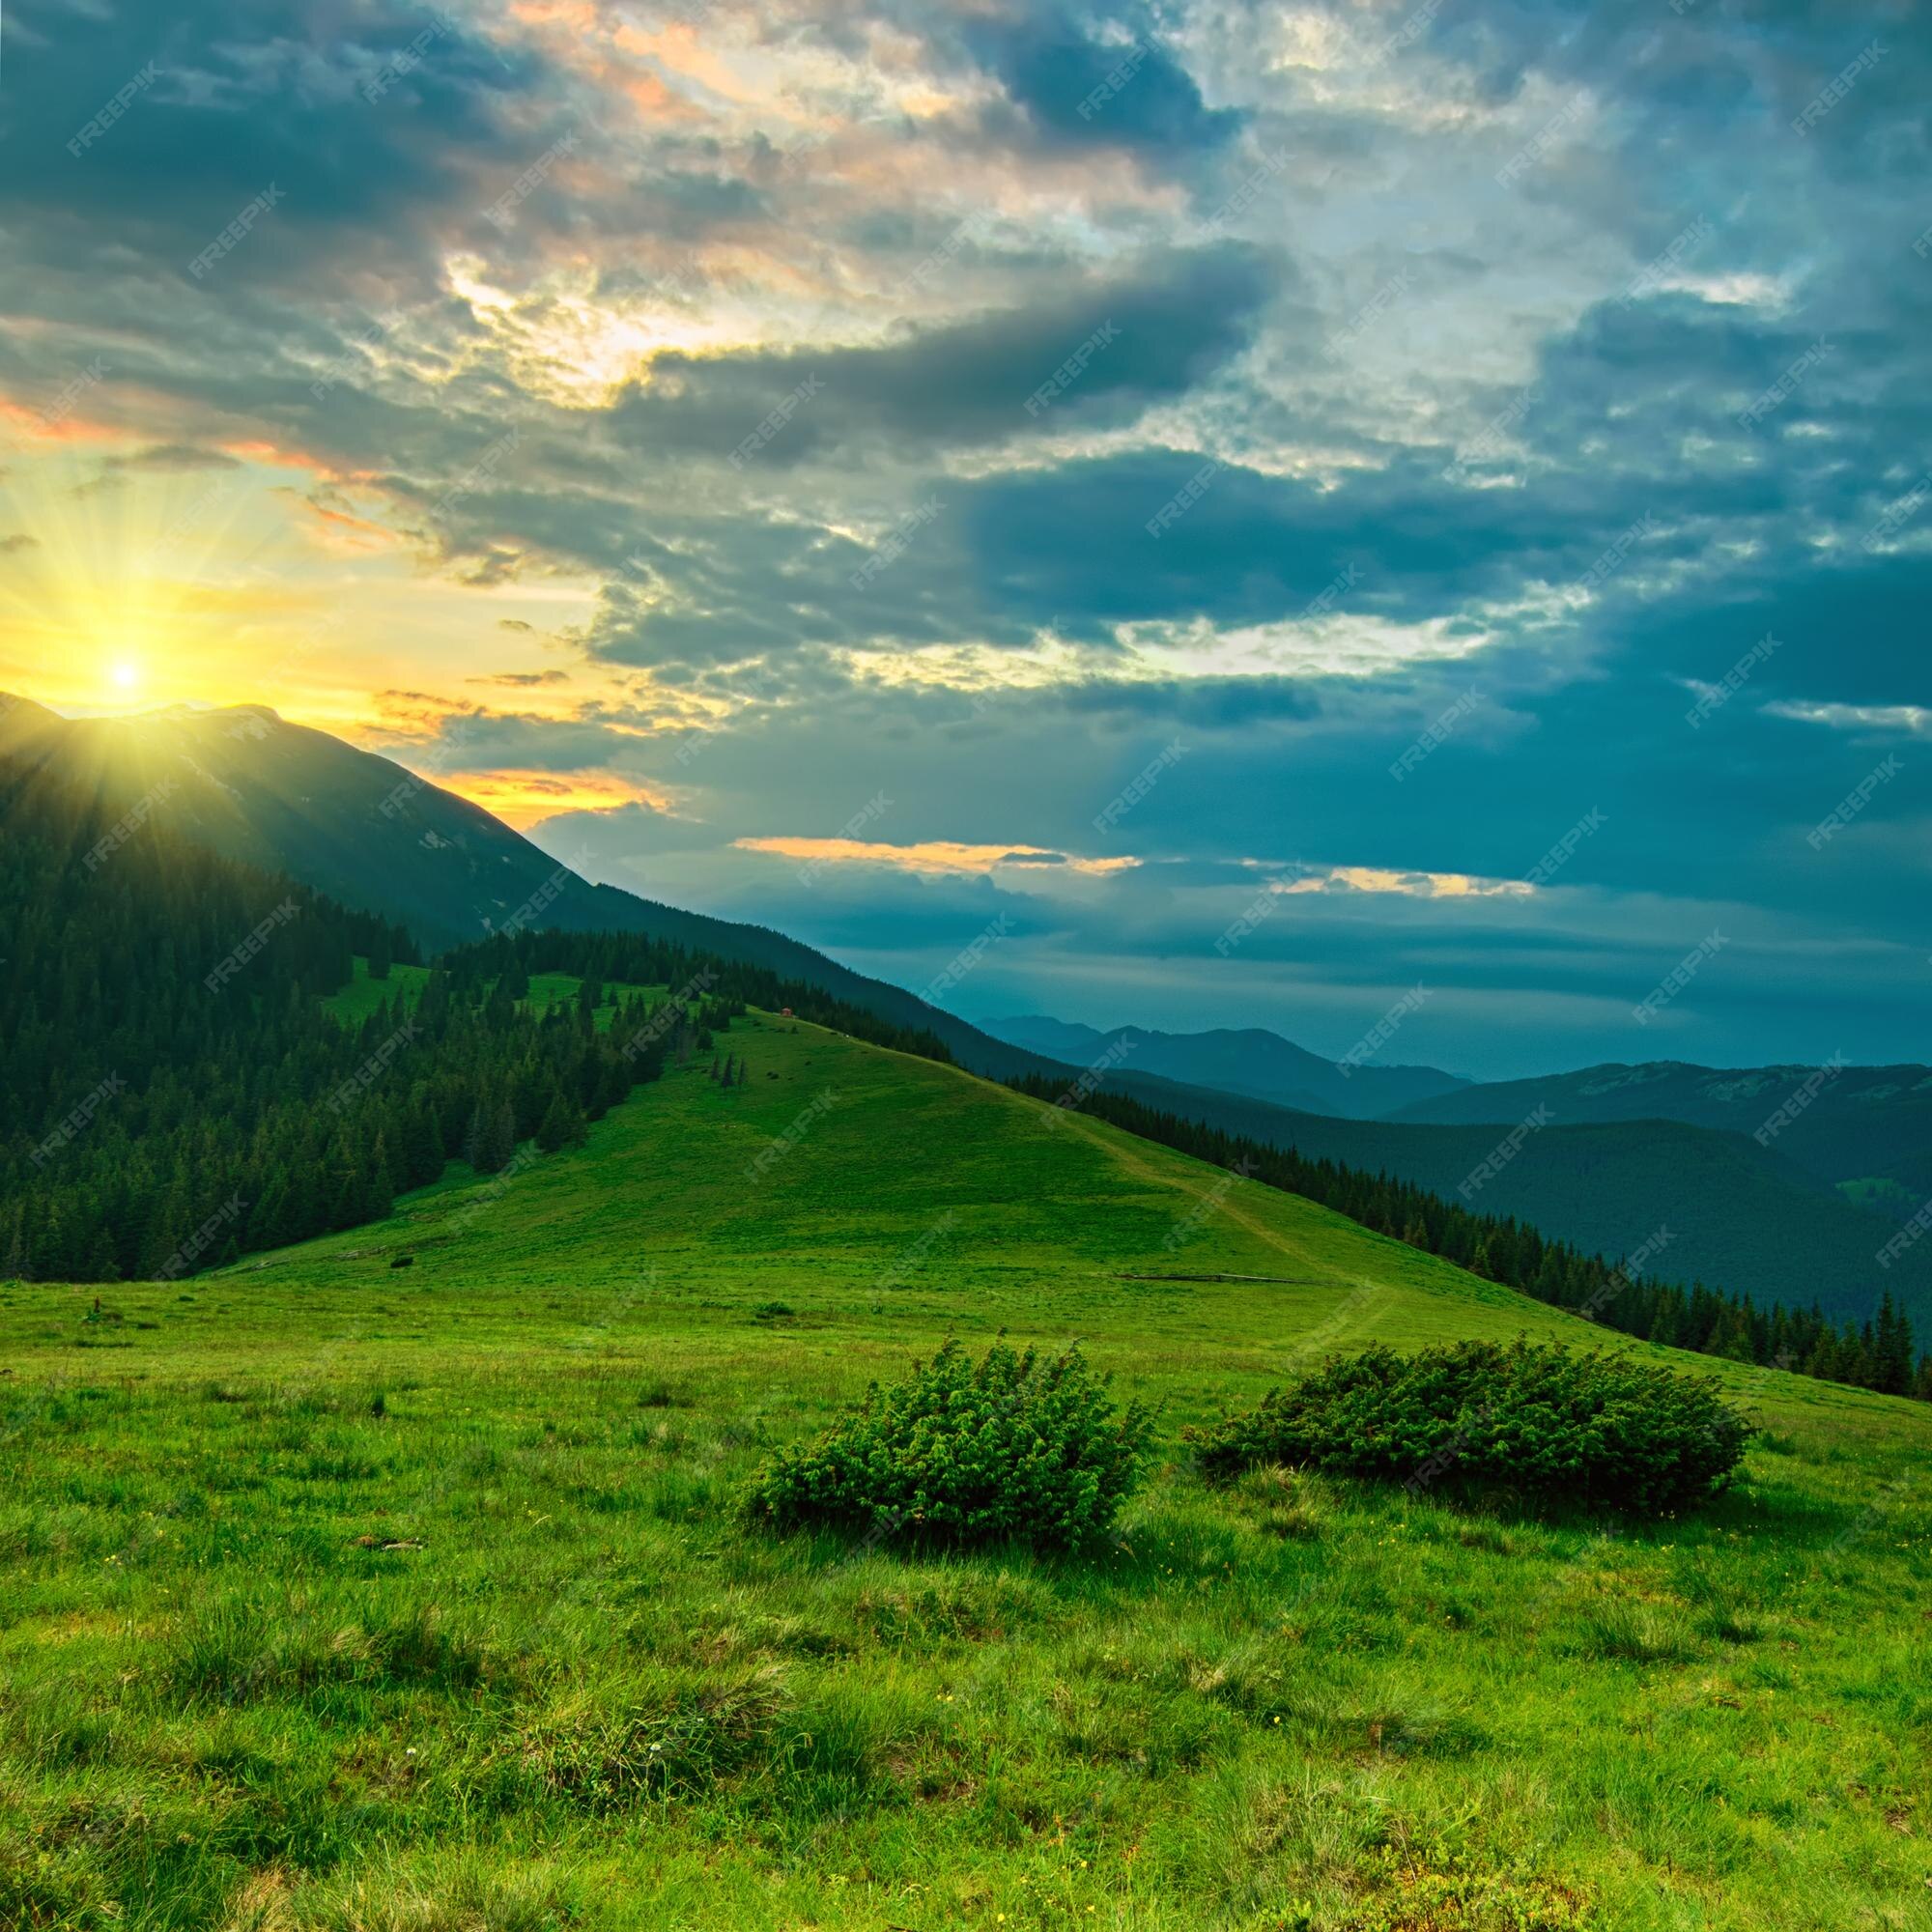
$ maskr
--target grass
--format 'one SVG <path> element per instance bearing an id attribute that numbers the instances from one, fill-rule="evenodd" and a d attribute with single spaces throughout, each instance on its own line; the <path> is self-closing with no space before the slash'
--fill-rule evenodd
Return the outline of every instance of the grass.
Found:
<path id="1" fill-rule="evenodd" d="M 1181 1424 L 1208 1420 L 1331 1348 L 1525 1333 L 1625 1344 L 1291 1199 L 1085 1122 L 1044 1125 L 1031 1103 L 946 1069 L 767 1018 L 732 1030 L 752 1081 L 726 1093 L 690 1066 L 594 1126 L 588 1146 L 487 1184 L 459 1168 L 383 1223 L 189 1282 L 109 1290 L 106 1322 L 85 1321 L 94 1291 L 0 1286 L 0 1926 L 402 1928 L 1873 1928 L 1924 1923 L 1931 1868 L 1927 1415 L 1906 1403 L 1719 1364 L 1767 1423 L 1737 1490 L 1700 1516 L 1645 1529 L 1459 1512 L 1431 1497 L 1267 1470 L 1211 1492 L 1173 1451 Z M 747 1533 L 733 1499 L 772 1447 L 822 1428 L 865 1388 L 956 1333 L 976 1349 L 1000 1328 L 1050 1348 L 1076 1337 L 1122 1389 L 1159 1405 L 1167 1461 L 1104 1556 L 1048 1561 L 1011 1550 L 952 1558 Z"/>
<path id="2" fill-rule="evenodd" d="M 366 957 L 355 957 L 353 980 L 323 1002 L 325 1009 L 346 1024 L 359 1026 L 379 1008 L 386 1008 L 401 990 L 407 1010 L 413 1009 L 420 1000 L 429 976 L 429 968 L 398 962 L 392 963 L 387 980 L 378 980 L 370 979 Z"/>
<path id="3" fill-rule="evenodd" d="M 327 1009 L 346 1024 L 358 1026 L 380 1007 L 386 1007 L 401 990 L 407 1010 L 412 1009 L 421 999 L 430 968 L 393 962 L 386 981 L 370 979 L 366 958 L 357 954 L 351 981 L 323 1003 Z M 556 973 L 531 976 L 529 995 L 521 1004 L 528 1009 L 542 1011 L 575 999 L 582 981 L 576 976 Z M 593 1021 L 600 1031 L 608 1031 L 615 1015 L 617 999 L 639 993 L 661 997 L 668 989 L 613 983 L 604 988 L 608 996 L 596 1010 Z"/>

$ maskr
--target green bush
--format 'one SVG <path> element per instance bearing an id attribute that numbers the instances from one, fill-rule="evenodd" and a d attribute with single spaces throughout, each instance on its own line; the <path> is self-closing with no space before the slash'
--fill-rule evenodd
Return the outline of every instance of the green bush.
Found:
<path id="1" fill-rule="evenodd" d="M 1625 1511 L 1662 1512 L 1693 1503 L 1723 1486 L 1740 1461 L 1750 1431 L 1746 1419 L 1721 1400 L 1715 1378 L 1684 1377 L 1634 1358 L 1518 1342 L 1507 1347 L 1470 1341 L 1404 1357 L 1381 1346 L 1338 1361 L 1264 1398 L 1257 1409 L 1208 1430 L 1188 1431 L 1207 1474 L 1223 1479 L 1267 1462 L 1398 1481 L 1414 1492 L 1438 1485 L 1504 1487 L 1533 1498 L 1571 1500 Z"/>
<path id="2" fill-rule="evenodd" d="M 779 1528 L 828 1526 L 883 1538 L 968 1543 L 1019 1539 L 1042 1548 L 1076 1548 L 1104 1534 L 1143 1473 L 1151 1423 L 1135 1403 L 1117 1410 L 1106 1378 L 1095 1376 L 1076 1348 L 1051 1359 L 997 1342 L 977 1365 L 950 1341 L 929 1363 L 888 1390 L 872 1386 L 863 1406 L 810 1446 L 784 1452 L 755 1480 L 746 1500 L 752 1516 Z"/>

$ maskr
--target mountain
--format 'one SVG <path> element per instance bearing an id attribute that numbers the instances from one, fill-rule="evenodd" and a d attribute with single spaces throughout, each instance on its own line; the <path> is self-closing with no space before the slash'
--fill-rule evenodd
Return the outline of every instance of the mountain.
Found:
<path id="1" fill-rule="evenodd" d="M 1815 1300 L 1833 1317 L 1869 1318 L 1887 1289 L 1901 1300 L 1922 1331 L 1932 1321 L 1932 1239 L 1910 1248 L 1888 1269 L 1876 1260 L 1889 1228 L 1776 1150 L 1766 1150 L 1748 1136 L 1662 1120 L 1543 1125 L 1519 1133 L 1522 1122 L 1462 1124 L 1350 1121 L 1286 1110 L 1253 1099 L 1123 1070 L 1107 1075 L 1104 1086 L 1154 1108 L 1372 1174 L 1383 1171 L 1482 1213 L 1517 1217 L 1544 1233 L 1611 1258 L 1629 1255 L 1663 1227 L 1671 1236 L 1649 1268 L 1664 1278 L 1807 1307 Z"/>
<path id="2" fill-rule="evenodd" d="M 1037 1014 L 983 1022 L 983 1030 L 1008 1042 L 1065 1063 L 1091 1066 L 1102 1061 L 1132 1071 L 1254 1097 L 1295 1110 L 1351 1119 L 1375 1119 L 1468 1086 L 1461 1077 L 1432 1067 L 1378 1065 L 1351 1065 L 1326 1061 L 1267 1029 L 1220 1029 L 1195 1034 L 1174 1034 L 1123 1026 L 1107 1032 Z"/>
<path id="3" fill-rule="evenodd" d="M 1932 1148 L 1932 1067 L 1912 1064 L 1877 1067 L 1777 1065 L 1740 1069 L 1716 1069 L 1684 1063 L 1659 1062 L 1634 1065 L 1608 1064 L 1564 1074 L 1469 1086 L 1410 1101 L 1394 1118 L 1417 1122 L 1503 1124 L 1521 1120 L 1541 1105 L 1563 1124 L 1662 1120 L 1747 1135 L 1831 1184 L 1889 1179 L 1898 1185 L 1894 1200 L 1924 1192 Z M 1888 1189 L 1868 1190 L 1876 1206 L 1884 1206 Z"/>
<path id="4" fill-rule="evenodd" d="M 991 1037 L 897 987 L 867 978 L 776 931 L 673 908 L 582 879 L 484 810 L 384 759 L 255 705 L 200 711 L 180 707 L 131 718 L 67 720 L 32 701 L 0 696 L 0 751 L 33 762 L 114 812 L 142 811 L 229 858 L 288 874 L 348 907 L 397 920 L 432 951 L 478 940 L 505 926 L 632 932 L 798 979 L 894 1024 L 937 1033 L 960 1064 L 992 1078 L 1049 1069 L 1039 1056 Z"/>
<path id="5" fill-rule="evenodd" d="M 1932 1070 L 1917 1066 L 1849 1069 L 1821 1080 L 1804 1066 L 1723 1071 L 1674 1064 L 1603 1068 L 1510 1083 L 1474 1083 L 1427 1067 L 1341 1067 L 1260 1028 L 1174 1035 L 1126 1026 L 1107 1032 L 1035 1014 L 985 1023 L 1000 1038 L 1065 1062 L 1107 1067 L 1105 1087 L 1165 1111 L 1371 1173 L 1381 1171 L 1485 1212 L 1516 1216 L 1550 1236 L 1615 1258 L 1668 1225 L 1673 1240 L 1656 1264 L 1664 1276 L 1865 1319 L 1889 1287 L 1921 1318 L 1932 1317 L 1932 1241 L 1881 1268 L 1877 1250 L 1932 1187 Z M 1460 1190 L 1523 1122 L 1537 1122 L 1492 1177 Z M 1766 1125 L 1789 1102 L 1789 1123 Z"/>

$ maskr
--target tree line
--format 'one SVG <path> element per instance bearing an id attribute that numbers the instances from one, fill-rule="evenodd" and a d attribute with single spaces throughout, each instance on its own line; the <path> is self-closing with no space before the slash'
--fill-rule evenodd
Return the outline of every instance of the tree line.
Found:
<path id="1" fill-rule="evenodd" d="M 1234 1134 L 1108 1091 L 1068 1094 L 1058 1082 L 1027 1075 L 1009 1084 L 1050 1106 L 1071 1105 L 1144 1138 L 1319 1203 L 1368 1228 L 1548 1304 L 1586 1315 L 1619 1331 L 1678 1348 L 1932 1402 L 1932 1354 L 1917 1358 L 1910 1318 L 1886 1292 L 1875 1319 L 1835 1324 L 1814 1304 L 1809 1310 L 1758 1305 L 1746 1294 L 1679 1284 L 1546 1236 L 1533 1227 L 1453 1205 L 1415 1184 Z"/>
<path id="2" fill-rule="evenodd" d="M 941 1060 L 951 1056 L 936 1036 L 895 1026 L 779 974 L 635 936 L 523 932 L 499 935 L 445 954 L 405 985 L 390 966 L 423 964 L 409 933 L 269 872 L 218 858 L 151 817 L 102 862 L 89 863 L 108 830 L 99 805 L 19 761 L 0 758 L 0 896 L 8 990 L 0 1025 L 0 1277 L 95 1282 L 182 1274 L 384 1217 L 399 1193 L 438 1179 L 453 1158 L 494 1174 L 526 1142 L 548 1151 L 581 1141 L 588 1124 L 672 1061 L 702 1052 L 748 1004 L 783 1009 L 865 1039 Z M 387 992 L 357 1025 L 338 1020 L 326 1001 L 352 980 L 357 955 Z M 539 1010 L 526 997 L 537 973 L 570 974 L 583 980 L 576 999 Z M 610 986 L 672 988 L 655 1004 L 634 989 L 609 1001 Z"/>

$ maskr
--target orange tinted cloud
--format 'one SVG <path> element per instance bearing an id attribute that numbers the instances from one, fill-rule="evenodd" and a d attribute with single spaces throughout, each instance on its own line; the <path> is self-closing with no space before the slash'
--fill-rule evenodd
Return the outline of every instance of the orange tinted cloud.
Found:
<path id="1" fill-rule="evenodd" d="M 1142 862 L 1132 857 L 1095 859 L 1079 857 L 1045 848 L 1002 844 L 971 844 L 938 839 L 899 845 L 842 838 L 776 837 L 743 838 L 733 842 L 740 849 L 766 852 L 802 861 L 879 865 L 915 873 L 937 875 L 985 875 L 1003 867 L 1062 868 L 1086 875 L 1103 875 L 1135 867 Z"/>
<path id="2" fill-rule="evenodd" d="M 558 814 L 582 810 L 603 810 L 637 803 L 662 812 L 668 809 L 670 800 L 663 790 L 598 771 L 564 774 L 508 769 L 477 774 L 437 775 L 435 781 L 444 789 L 469 800 L 520 830 Z"/>
<path id="3" fill-rule="evenodd" d="M 396 532 L 380 524 L 329 507 L 309 497 L 298 498 L 301 509 L 318 526 L 311 532 L 326 549 L 355 554 L 396 547 L 403 541 Z"/>
<path id="4" fill-rule="evenodd" d="M 217 444 L 221 451 L 240 460 L 272 468 L 303 469 L 321 477 L 340 482 L 369 480 L 376 472 L 345 469 L 335 461 L 298 447 L 259 439 L 236 439 Z"/>
<path id="5" fill-rule="evenodd" d="M 0 424 L 14 434 L 36 441 L 58 444 L 128 440 L 128 430 L 110 428 L 72 412 L 46 412 L 0 398 Z"/>

